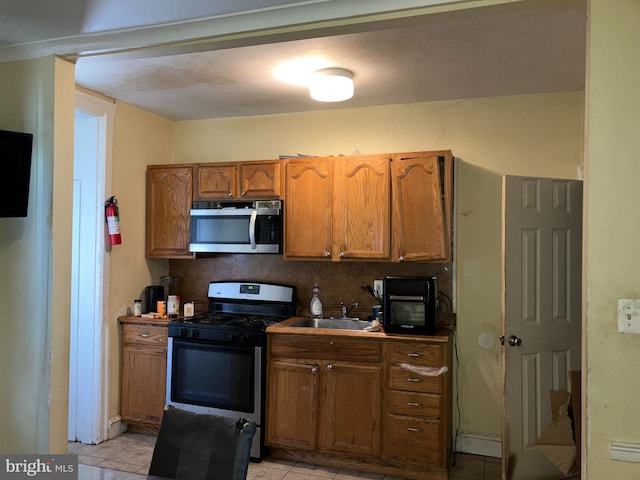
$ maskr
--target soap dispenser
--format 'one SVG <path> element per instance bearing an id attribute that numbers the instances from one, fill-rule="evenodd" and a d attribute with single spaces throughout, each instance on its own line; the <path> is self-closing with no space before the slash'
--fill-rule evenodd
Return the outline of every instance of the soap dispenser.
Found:
<path id="1" fill-rule="evenodd" d="M 323 309 L 321 301 L 319 297 L 319 292 L 320 290 L 317 282 L 312 290 L 312 296 L 310 304 L 310 310 L 312 318 L 323 318 Z"/>

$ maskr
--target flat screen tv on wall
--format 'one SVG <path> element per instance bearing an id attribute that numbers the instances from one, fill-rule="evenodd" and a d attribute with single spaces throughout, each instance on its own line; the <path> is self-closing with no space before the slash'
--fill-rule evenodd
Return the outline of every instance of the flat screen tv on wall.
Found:
<path id="1" fill-rule="evenodd" d="M 33 138 L 33 134 L 0 130 L 0 169 L 3 181 L 0 190 L 0 217 L 26 217 L 28 210 L 29 189 Z"/>

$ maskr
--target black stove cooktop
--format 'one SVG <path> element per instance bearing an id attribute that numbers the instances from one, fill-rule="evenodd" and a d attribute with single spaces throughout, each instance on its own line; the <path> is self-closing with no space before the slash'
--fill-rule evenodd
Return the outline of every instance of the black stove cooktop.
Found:
<path id="1" fill-rule="evenodd" d="M 252 345 L 266 345 L 266 335 L 265 331 L 267 327 L 294 315 L 295 311 L 295 287 L 266 284 L 241 282 L 211 282 L 209 286 L 209 311 L 192 317 L 187 317 L 168 323 L 169 337 L 193 341 L 208 341 Z"/>
<path id="2" fill-rule="evenodd" d="M 204 328 L 211 327 L 226 327 L 242 329 L 257 330 L 264 330 L 269 326 L 283 320 L 284 319 L 280 317 L 251 314 L 218 312 L 206 313 L 192 317 L 186 317 L 178 322 L 188 325 L 197 326 Z"/>

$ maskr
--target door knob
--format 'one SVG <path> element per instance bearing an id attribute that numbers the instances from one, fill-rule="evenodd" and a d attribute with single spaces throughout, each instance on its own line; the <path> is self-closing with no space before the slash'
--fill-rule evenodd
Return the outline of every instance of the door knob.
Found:
<path id="1" fill-rule="evenodd" d="M 513 347 L 514 346 L 521 346 L 522 344 L 522 340 L 516 336 L 515 335 L 511 335 L 506 339 L 508 344 Z M 505 338 L 502 334 L 499 338 L 500 342 L 503 346 L 505 343 Z"/>

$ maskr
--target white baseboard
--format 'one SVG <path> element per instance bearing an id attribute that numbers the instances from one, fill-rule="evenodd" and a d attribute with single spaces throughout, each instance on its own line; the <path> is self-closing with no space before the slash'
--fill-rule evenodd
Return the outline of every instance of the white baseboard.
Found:
<path id="1" fill-rule="evenodd" d="M 475 432 L 460 431 L 457 435 L 456 440 L 456 451 L 470 454 L 501 458 L 502 454 L 502 442 L 501 435 L 488 434 Z"/>
<path id="2" fill-rule="evenodd" d="M 640 444 L 634 444 L 619 442 L 612 441 L 610 445 L 610 453 L 611 459 L 618 460 L 633 462 L 640 462 Z"/>
<path id="3" fill-rule="evenodd" d="M 121 417 L 118 415 L 109 419 L 108 431 L 108 435 L 107 439 L 111 439 L 127 431 L 127 424 L 121 421 Z"/>

